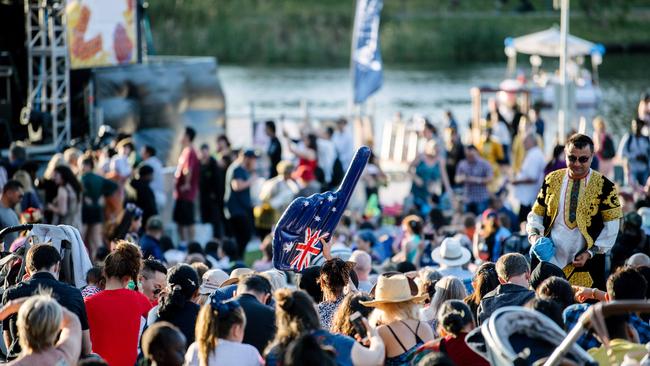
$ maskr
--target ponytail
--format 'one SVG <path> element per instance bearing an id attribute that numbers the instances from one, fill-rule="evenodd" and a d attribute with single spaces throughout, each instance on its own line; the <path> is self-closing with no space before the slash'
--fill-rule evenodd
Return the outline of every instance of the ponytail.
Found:
<path id="1" fill-rule="evenodd" d="M 216 349 L 219 338 L 227 338 L 233 326 L 237 324 L 245 324 L 245 315 L 238 301 L 232 300 L 225 302 L 221 302 L 213 295 L 209 302 L 202 307 L 198 315 L 195 330 L 195 337 L 198 347 L 199 366 L 208 366 L 208 360 L 211 353 Z"/>

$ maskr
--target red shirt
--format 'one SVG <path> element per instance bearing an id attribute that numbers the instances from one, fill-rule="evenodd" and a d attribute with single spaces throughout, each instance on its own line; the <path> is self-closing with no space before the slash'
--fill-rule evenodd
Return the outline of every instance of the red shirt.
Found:
<path id="1" fill-rule="evenodd" d="M 194 201 L 198 193 L 200 176 L 200 162 L 194 149 L 190 146 L 183 149 L 179 158 L 176 172 L 175 173 L 175 183 L 174 198 L 189 201 Z M 188 174 L 191 174 L 190 181 L 190 190 L 181 190 L 181 188 L 186 182 Z"/>
<path id="2" fill-rule="evenodd" d="M 107 361 L 110 366 L 133 366 L 137 358 L 137 350 L 141 324 L 147 316 L 148 312 L 151 308 L 151 304 L 147 298 L 139 292 L 127 289 L 119 289 L 117 290 L 105 290 L 85 299 L 87 313 L 93 352 L 98 354 Z"/>

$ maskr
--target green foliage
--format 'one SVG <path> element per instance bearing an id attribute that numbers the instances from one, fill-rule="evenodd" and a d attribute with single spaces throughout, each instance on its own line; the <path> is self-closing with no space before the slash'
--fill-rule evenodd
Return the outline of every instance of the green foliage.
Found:
<path id="1" fill-rule="evenodd" d="M 353 22 L 354 1 L 346 0 L 157 0 L 151 2 L 149 10 L 156 48 L 162 54 L 202 55 L 215 56 L 223 63 L 346 66 L 349 62 L 351 30 Z M 424 64 L 503 60 L 503 39 L 545 29 L 559 22 L 559 12 L 551 10 L 552 0 L 532 0 L 535 12 L 516 13 L 520 1 L 511 0 L 498 7 L 499 1 L 471 0 L 384 0 L 381 29 L 382 54 L 387 64 Z M 634 0 L 622 2 L 607 0 L 600 7 L 584 0 L 576 2 L 572 10 L 571 33 L 604 44 L 648 43 L 650 39 L 650 0 Z"/>

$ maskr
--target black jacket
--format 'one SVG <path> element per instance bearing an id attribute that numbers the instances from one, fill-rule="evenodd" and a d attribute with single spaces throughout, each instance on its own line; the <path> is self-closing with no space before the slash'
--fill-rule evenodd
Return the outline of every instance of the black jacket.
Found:
<path id="1" fill-rule="evenodd" d="M 243 343 L 250 344 L 257 348 L 261 355 L 270 341 L 274 338 L 276 330 L 275 325 L 275 314 L 272 308 L 259 302 L 253 295 L 247 294 L 242 294 L 236 298 L 241 305 L 246 316 L 246 325 Z"/>
<path id="2" fill-rule="evenodd" d="M 478 310 L 478 321 L 480 325 L 489 318 L 493 312 L 502 307 L 507 306 L 522 306 L 535 296 L 535 293 L 527 288 L 513 284 L 508 283 L 500 285 L 492 291 L 486 294 L 481 301 Z"/>
<path id="3" fill-rule="evenodd" d="M 40 286 L 46 290 L 51 289 L 52 295 L 60 304 L 78 317 L 83 331 L 89 329 L 85 304 L 83 298 L 79 289 L 57 280 L 50 273 L 44 272 L 39 272 L 33 274 L 29 280 L 21 282 L 5 291 L 2 300 L 3 305 L 12 300 L 33 295 L 37 292 Z M 17 318 L 17 314 L 13 314 L 3 321 L 3 330 L 9 330 L 14 341 L 10 348 L 10 353 L 14 355 L 20 352 L 20 348 L 17 342 L 18 338 L 16 323 Z"/>

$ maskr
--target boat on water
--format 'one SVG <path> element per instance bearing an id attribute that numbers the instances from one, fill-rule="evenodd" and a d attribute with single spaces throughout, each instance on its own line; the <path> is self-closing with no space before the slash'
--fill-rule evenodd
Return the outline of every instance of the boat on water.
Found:
<path id="1" fill-rule="evenodd" d="M 514 38 L 508 37 L 504 42 L 506 54 L 508 58 L 508 70 L 507 77 L 499 86 L 502 91 L 527 89 L 530 91 L 531 103 L 542 107 L 553 108 L 558 105 L 560 97 L 560 82 L 559 73 L 552 69 L 550 72 L 542 67 L 544 58 L 552 58 L 559 59 L 561 52 L 560 31 L 556 26 L 545 30 Z M 573 102 L 577 108 L 596 108 L 601 101 L 602 95 L 598 82 L 598 67 L 602 62 L 605 50 L 604 46 L 572 35 L 568 35 L 567 42 L 568 55 L 567 64 L 567 70 Z M 527 75 L 521 70 L 517 71 L 516 63 L 518 54 L 530 55 L 531 72 Z M 590 59 L 591 71 L 584 66 L 587 55 Z M 557 67 L 553 62 L 552 67 Z"/>

